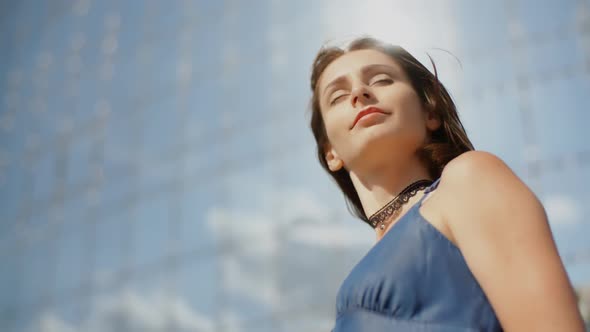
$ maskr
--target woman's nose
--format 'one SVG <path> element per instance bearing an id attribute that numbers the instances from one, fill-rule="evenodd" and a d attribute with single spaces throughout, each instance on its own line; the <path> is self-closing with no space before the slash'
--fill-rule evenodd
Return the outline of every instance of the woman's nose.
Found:
<path id="1" fill-rule="evenodd" d="M 361 86 L 357 88 L 352 92 L 352 94 L 351 103 L 353 107 L 356 107 L 358 102 L 360 101 L 361 103 L 365 104 L 372 99 L 372 95 L 365 86 Z"/>

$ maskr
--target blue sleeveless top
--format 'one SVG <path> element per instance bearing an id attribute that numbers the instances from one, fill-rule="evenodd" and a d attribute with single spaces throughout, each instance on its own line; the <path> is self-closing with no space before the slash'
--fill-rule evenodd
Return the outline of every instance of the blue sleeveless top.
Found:
<path id="1" fill-rule="evenodd" d="M 486 296 L 468 267 L 459 249 L 421 215 L 419 209 L 426 195 L 436 188 L 440 180 L 438 177 L 425 191 L 424 196 L 399 219 L 354 267 L 342 284 L 338 292 L 336 307 L 337 316 L 335 326 L 332 332 L 383 332 L 387 331 L 424 332 L 489 332 L 502 331 L 501 326 Z"/>

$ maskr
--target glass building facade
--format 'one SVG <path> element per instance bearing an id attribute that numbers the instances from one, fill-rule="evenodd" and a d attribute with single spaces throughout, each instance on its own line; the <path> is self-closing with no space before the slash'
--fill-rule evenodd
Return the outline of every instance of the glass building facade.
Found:
<path id="1" fill-rule="evenodd" d="M 374 243 L 374 231 L 349 215 L 342 194 L 317 163 L 313 138 L 308 124 L 309 78 L 313 59 L 321 44 L 342 42 L 365 33 L 405 47 L 432 70 L 427 54 L 435 61 L 440 79 L 452 94 L 468 134 L 477 149 L 489 151 L 501 157 L 542 200 L 570 278 L 581 294 L 590 294 L 590 221 L 590 150 L 586 142 L 589 117 L 587 98 L 590 88 L 590 2 L 581 0 L 477 2 L 462 0 L 428 1 L 237 1 L 107 1 L 85 0 L 44 2 L 25 0 L 0 3 L 0 328 L 4 331 L 216 331 L 328 331 L 334 324 L 336 290 L 347 273 Z"/>

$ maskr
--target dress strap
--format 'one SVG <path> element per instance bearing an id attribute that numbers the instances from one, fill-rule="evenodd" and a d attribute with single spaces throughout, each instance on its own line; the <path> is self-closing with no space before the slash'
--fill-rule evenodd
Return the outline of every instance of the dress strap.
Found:
<path id="1" fill-rule="evenodd" d="M 437 188 L 437 187 L 439 183 L 441 178 L 440 177 L 434 181 L 430 186 L 426 188 L 424 193 L 426 194 Z"/>
<path id="2" fill-rule="evenodd" d="M 424 199 L 427 197 L 430 192 L 437 188 L 438 185 L 440 181 L 440 177 L 437 179 L 429 186 L 424 190 L 424 194 L 423 195 L 420 199 L 417 204 L 417 206 L 421 206 L 421 203 L 422 205 Z"/>

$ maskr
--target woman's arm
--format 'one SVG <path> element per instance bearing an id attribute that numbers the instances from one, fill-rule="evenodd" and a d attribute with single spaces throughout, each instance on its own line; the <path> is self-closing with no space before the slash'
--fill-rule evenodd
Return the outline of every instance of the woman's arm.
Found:
<path id="1" fill-rule="evenodd" d="M 446 207 L 444 217 L 470 269 L 482 287 L 505 331 L 584 331 L 583 321 L 580 314 L 574 292 L 556 248 L 543 206 L 531 190 L 498 158 L 492 154 L 480 151 L 472 151 L 463 154 L 450 162 L 444 169 L 439 187 Z"/>

